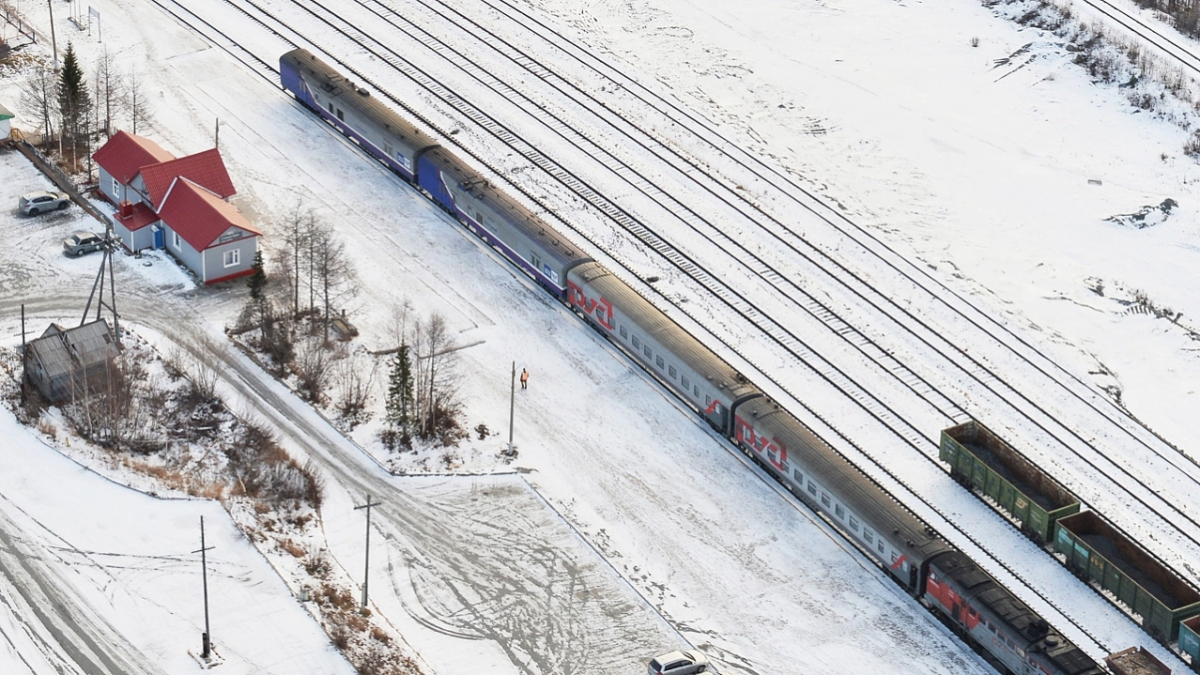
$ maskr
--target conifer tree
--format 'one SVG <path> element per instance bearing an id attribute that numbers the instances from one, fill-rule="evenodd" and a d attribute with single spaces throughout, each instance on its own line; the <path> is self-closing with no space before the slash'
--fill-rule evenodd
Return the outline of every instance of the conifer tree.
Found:
<path id="1" fill-rule="evenodd" d="M 402 344 L 392 358 L 386 404 L 386 418 L 393 438 L 399 426 L 401 443 L 407 445 L 410 439 L 409 428 L 412 419 L 413 383 L 408 344 Z"/>
<path id="2" fill-rule="evenodd" d="M 262 300 L 265 287 L 268 282 L 261 251 L 256 251 L 252 265 L 253 273 L 248 279 L 247 283 L 250 291 L 251 300 L 258 301 Z"/>
<path id="3" fill-rule="evenodd" d="M 83 72 L 79 64 L 72 44 L 68 43 L 58 85 L 58 100 L 64 146 L 69 145 L 72 151 L 73 162 L 81 150 L 86 153 L 90 150 L 87 141 L 87 133 L 90 122 L 91 99 Z"/>

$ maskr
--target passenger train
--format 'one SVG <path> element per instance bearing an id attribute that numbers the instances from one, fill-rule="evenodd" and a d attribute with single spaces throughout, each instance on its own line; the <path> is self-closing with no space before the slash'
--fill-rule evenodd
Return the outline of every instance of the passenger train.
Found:
<path id="1" fill-rule="evenodd" d="M 568 306 L 671 391 L 841 533 L 909 593 L 939 617 L 1001 672 L 1019 675 L 1100 675 L 1106 671 L 989 575 L 747 380 L 744 376 L 535 214 L 505 194 L 428 134 L 400 116 L 307 50 L 295 49 L 280 57 L 281 85 L 299 101 L 419 189 Z"/>

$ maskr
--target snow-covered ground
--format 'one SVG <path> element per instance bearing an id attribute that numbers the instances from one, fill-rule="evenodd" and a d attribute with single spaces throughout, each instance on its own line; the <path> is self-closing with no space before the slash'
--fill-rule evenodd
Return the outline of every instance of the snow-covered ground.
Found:
<path id="1" fill-rule="evenodd" d="M 139 64 L 154 85 L 157 122 L 144 132 L 181 155 L 210 146 L 213 117 L 222 119 L 222 150 L 241 194 L 236 203 L 269 233 L 298 196 L 310 200 L 346 237 L 366 285 L 355 316 L 366 344 L 386 340 L 392 308 L 406 297 L 420 310 L 442 311 L 466 345 L 468 428 L 481 420 L 494 430 L 507 428 L 508 367 L 514 358 L 534 373 L 518 412 L 519 466 L 531 484 L 613 567 L 610 583 L 599 570 L 586 577 L 612 599 L 624 595 L 634 618 L 614 632 L 598 621 L 566 624 L 570 651 L 505 626 L 476 599 L 458 600 L 470 607 L 439 612 L 408 590 L 430 584 L 439 605 L 454 595 L 422 565 L 398 526 L 387 548 L 394 584 L 373 583 L 373 596 L 437 672 L 593 672 L 594 663 L 563 665 L 558 655 L 594 656 L 602 668 L 638 668 L 650 649 L 677 645 L 653 614 L 717 658 L 728 672 L 839 672 L 851 657 L 876 672 L 983 672 L 983 666 L 861 560 L 747 470 L 720 443 L 555 304 L 518 279 L 425 203 L 269 88 L 141 2 L 100 2 L 107 43 L 123 64 Z M 1127 311 L 1117 300 L 1142 289 L 1157 303 L 1197 317 L 1194 276 L 1197 233 L 1193 161 L 1180 155 L 1184 132 L 1130 109 L 1120 90 L 1093 87 L 1054 40 L 995 18 L 987 8 L 939 3 L 704 3 L 660 0 L 631 3 L 557 2 L 534 6 L 576 29 L 583 39 L 722 125 L 741 142 L 813 181 L 818 192 L 931 267 L 946 281 L 1023 326 L 1080 375 L 1104 370 L 1096 384 L 1120 386 L 1125 405 L 1173 441 L 1195 452 L 1196 344 L 1176 325 Z M 61 259 L 54 244 L 73 224 L 14 219 L 7 224 L 3 302 L 6 320 L 26 293 L 39 299 L 38 319 L 78 313 L 94 264 Z M 171 273 L 169 262 L 121 260 L 121 284 L 144 300 L 160 293 L 184 299 L 166 307 L 217 329 L 236 313 L 240 289 L 195 289 Z M 335 496 L 325 515 L 332 547 L 347 569 L 359 570 L 360 515 L 348 509 L 359 494 Z M 1180 203 L 1168 220 L 1144 230 L 1102 220 L 1169 198 Z M 1114 650 L 1144 639 L 1123 617 L 1102 610 L 1084 624 L 1116 628 Z M 5 164 L 5 200 L 37 185 L 26 169 Z M 470 499 L 450 482 L 412 490 L 433 503 Z M 1027 60 L 1000 73 L 995 63 L 1033 42 Z M 75 33 L 85 69 L 100 46 Z M 1039 569 L 1053 563 L 1031 550 L 1017 564 Z M 431 630 L 402 618 L 413 613 L 448 630 Z M 510 478 L 495 478 L 512 495 L 529 494 Z M 498 450 L 496 438 L 475 445 L 482 456 Z M 0 86 L 0 96 L 16 101 L 14 79 Z M 121 16 L 156 15 L 136 29 Z M 599 564 L 584 552 L 561 558 Z M 573 548 L 558 529 L 556 549 Z M 1103 280 L 1107 295 L 1093 293 L 1094 279 Z M 292 602 L 280 583 L 277 602 Z M 505 590 L 523 598 L 536 589 Z"/>

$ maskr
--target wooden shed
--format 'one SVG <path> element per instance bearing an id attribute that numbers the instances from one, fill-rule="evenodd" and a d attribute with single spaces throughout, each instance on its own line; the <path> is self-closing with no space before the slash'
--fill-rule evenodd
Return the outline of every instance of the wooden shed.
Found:
<path id="1" fill-rule="evenodd" d="M 28 343 L 24 355 L 24 376 L 52 403 L 69 400 L 85 392 L 99 391 L 106 387 L 112 363 L 119 351 L 110 328 L 104 318 L 74 328 L 64 329 L 53 323 L 40 337 Z"/>

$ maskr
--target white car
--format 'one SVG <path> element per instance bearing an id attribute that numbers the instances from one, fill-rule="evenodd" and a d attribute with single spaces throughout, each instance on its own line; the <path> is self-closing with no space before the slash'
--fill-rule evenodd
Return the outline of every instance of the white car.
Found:
<path id="1" fill-rule="evenodd" d="M 68 194 L 59 192 L 38 191 L 22 195 L 19 200 L 19 210 L 26 215 L 35 215 L 46 211 L 66 209 L 71 201 Z"/>
<path id="2" fill-rule="evenodd" d="M 691 675 L 697 673 L 704 673 L 709 669 L 710 663 L 707 657 L 698 651 L 674 651 L 659 656 L 649 661 L 648 675 Z"/>

